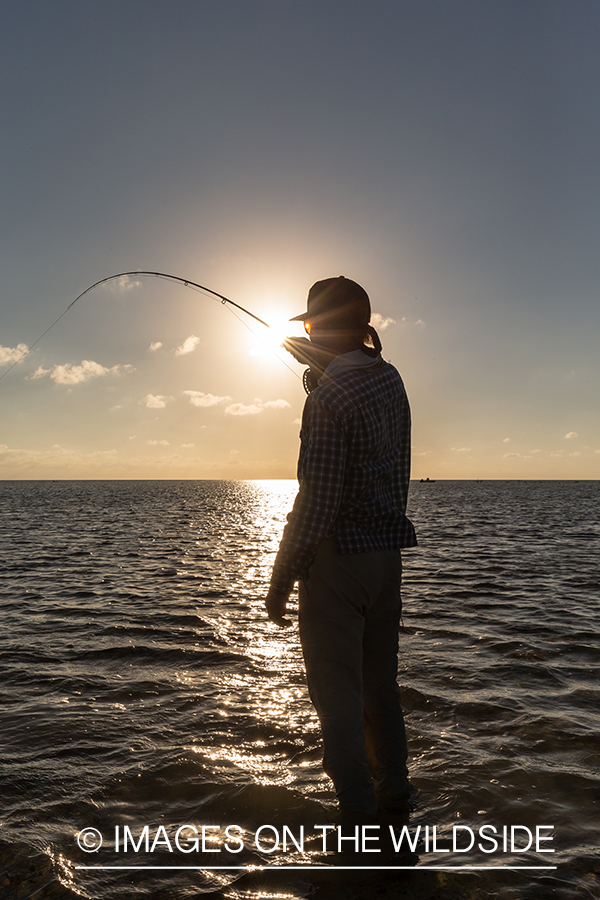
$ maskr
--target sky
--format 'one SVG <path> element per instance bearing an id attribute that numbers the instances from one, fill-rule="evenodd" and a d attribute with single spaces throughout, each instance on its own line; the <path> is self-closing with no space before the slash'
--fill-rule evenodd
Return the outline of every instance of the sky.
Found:
<path id="1" fill-rule="evenodd" d="M 165 272 L 206 285 L 266 320 L 269 330 L 204 294 L 177 284 L 143 276 L 117 279 L 86 294 L 0 382 L 0 479 L 127 478 L 294 478 L 303 406 L 302 367 L 276 347 L 284 333 L 301 333 L 286 321 L 304 310 L 309 286 L 316 280 L 344 273 L 368 291 L 385 358 L 400 370 L 412 405 L 413 478 L 596 479 L 600 475 L 599 294 L 600 244 L 600 6 L 596 0 L 369 0 L 4 0 L 0 7 L 1 226 L 0 377 L 84 289 L 111 274 L 143 269 Z"/>

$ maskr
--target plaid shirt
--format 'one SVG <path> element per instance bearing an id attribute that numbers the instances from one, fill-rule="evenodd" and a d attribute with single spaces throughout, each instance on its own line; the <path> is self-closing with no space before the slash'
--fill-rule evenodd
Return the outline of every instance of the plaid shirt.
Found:
<path id="1" fill-rule="evenodd" d="M 410 474 L 410 408 L 402 380 L 395 368 L 379 358 L 377 364 L 343 369 L 321 383 L 307 398 L 303 412 L 298 470 L 299 490 L 285 527 L 271 577 L 271 590 L 288 596 L 295 581 L 306 577 L 321 541 L 333 535 L 339 553 L 358 553 L 414 547 L 417 543 L 414 527 L 405 514 Z"/>

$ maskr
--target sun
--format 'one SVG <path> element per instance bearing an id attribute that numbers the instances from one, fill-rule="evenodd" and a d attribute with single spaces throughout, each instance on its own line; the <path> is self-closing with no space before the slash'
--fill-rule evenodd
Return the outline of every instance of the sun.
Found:
<path id="1" fill-rule="evenodd" d="M 297 323 L 293 323 L 280 315 L 266 319 L 270 328 L 253 328 L 253 332 L 256 339 L 252 344 L 248 352 L 250 356 L 266 360 L 277 359 L 289 359 L 288 354 L 281 346 L 284 339 L 297 331 Z"/>

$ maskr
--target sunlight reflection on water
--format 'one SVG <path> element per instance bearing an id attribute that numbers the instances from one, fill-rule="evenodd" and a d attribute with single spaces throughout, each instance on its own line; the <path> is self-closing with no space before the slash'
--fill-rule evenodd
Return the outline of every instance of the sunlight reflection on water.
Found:
<path id="1" fill-rule="evenodd" d="M 322 769 L 318 724 L 306 690 L 297 629 L 278 630 L 264 616 L 263 601 L 274 554 L 297 487 L 294 481 L 254 482 L 111 482 L 5 483 L 0 486 L 0 509 L 5 525 L 0 640 L 5 739 L 11 751 L 1 778 L 4 801 L 3 839 L 51 849 L 53 863 L 85 896 L 122 899 L 114 876 L 83 878 L 71 865 L 82 863 L 72 836 L 85 824 L 108 829 L 116 822 L 236 821 L 249 830 L 278 817 L 309 825 L 332 814 L 334 797 Z M 553 823 L 562 881 L 572 885 L 575 868 L 591 880 L 598 808 L 598 666 L 600 662 L 597 553 L 600 491 L 597 483 L 439 482 L 411 487 L 411 505 L 421 547 L 405 554 L 404 625 L 401 637 L 400 670 L 414 780 L 424 795 L 413 825 Z M 232 880 L 205 873 L 204 881 L 166 880 L 174 898 L 230 884 Z M 574 889 L 552 885 L 553 896 L 572 899 Z M 481 853 L 464 853 L 458 862 L 481 862 Z M 530 853 L 501 859 L 534 859 Z M 246 896 L 260 897 L 255 885 Z M 258 854 L 243 860 L 265 862 Z"/>

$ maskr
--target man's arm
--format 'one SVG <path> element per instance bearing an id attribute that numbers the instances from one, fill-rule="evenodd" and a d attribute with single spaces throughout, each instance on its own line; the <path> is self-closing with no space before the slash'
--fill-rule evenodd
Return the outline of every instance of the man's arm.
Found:
<path id="1" fill-rule="evenodd" d="M 265 603 L 269 618 L 281 627 L 289 623 L 284 617 L 287 601 L 295 583 L 308 569 L 314 560 L 318 546 L 324 538 L 332 534 L 342 497 L 347 451 L 346 439 L 342 427 L 316 398 L 311 396 L 307 402 L 302 432 L 302 446 L 299 465 L 300 488 L 285 527 L 273 569 L 270 586 Z"/>

